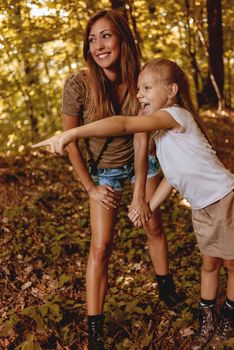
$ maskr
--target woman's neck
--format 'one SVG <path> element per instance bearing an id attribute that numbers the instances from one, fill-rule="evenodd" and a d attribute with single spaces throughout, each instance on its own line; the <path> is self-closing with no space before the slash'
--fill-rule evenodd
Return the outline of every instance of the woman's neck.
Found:
<path id="1" fill-rule="evenodd" d="M 105 75 L 110 82 L 119 85 L 117 84 L 121 84 L 122 78 L 121 70 L 118 66 L 118 68 L 114 67 L 115 68 L 104 68 L 103 71 Z"/>

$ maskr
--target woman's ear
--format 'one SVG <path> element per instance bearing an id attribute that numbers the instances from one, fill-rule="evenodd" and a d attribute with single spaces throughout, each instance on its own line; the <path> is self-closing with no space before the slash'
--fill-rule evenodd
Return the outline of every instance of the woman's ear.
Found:
<path id="1" fill-rule="evenodd" d="M 177 95 L 178 89 L 178 85 L 176 83 L 172 83 L 172 85 L 171 83 L 169 87 L 170 91 L 169 94 L 169 98 L 173 98 Z"/>

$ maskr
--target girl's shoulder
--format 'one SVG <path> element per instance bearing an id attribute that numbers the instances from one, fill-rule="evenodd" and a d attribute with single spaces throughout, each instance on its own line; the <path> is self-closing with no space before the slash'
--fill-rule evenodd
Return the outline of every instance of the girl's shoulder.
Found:
<path id="1" fill-rule="evenodd" d="M 162 109 L 166 111 L 180 124 L 181 128 L 180 129 L 181 132 L 185 132 L 191 125 L 193 123 L 194 119 L 191 113 L 186 109 L 178 105 L 175 105 L 164 108 Z"/>

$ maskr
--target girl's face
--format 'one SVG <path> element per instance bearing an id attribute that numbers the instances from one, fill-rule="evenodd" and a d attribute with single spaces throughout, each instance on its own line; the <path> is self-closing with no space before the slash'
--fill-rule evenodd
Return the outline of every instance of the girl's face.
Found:
<path id="1" fill-rule="evenodd" d="M 112 70 L 117 70 L 119 64 L 120 52 L 121 51 L 120 42 L 119 38 L 112 23 L 104 17 L 99 19 L 92 25 L 89 36 L 89 46 L 90 52 L 94 60 L 97 64 L 99 66 L 105 71 Z"/>
<path id="2" fill-rule="evenodd" d="M 138 80 L 138 89 L 137 98 L 141 106 L 141 109 L 144 114 L 149 114 L 153 113 L 162 108 L 167 106 L 171 101 L 169 95 L 169 91 L 167 87 L 162 83 L 162 78 L 156 73 L 152 73 L 149 69 L 145 68 L 139 75 Z"/>

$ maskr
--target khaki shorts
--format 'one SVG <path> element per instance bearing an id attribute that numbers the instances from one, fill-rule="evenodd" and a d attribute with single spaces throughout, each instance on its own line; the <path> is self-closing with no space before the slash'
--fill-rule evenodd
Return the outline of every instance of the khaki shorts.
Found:
<path id="1" fill-rule="evenodd" d="M 192 218 L 194 230 L 201 253 L 207 256 L 218 257 L 224 259 L 234 259 L 234 189 L 230 193 L 218 201 L 204 208 L 196 210 L 192 210 Z"/>

